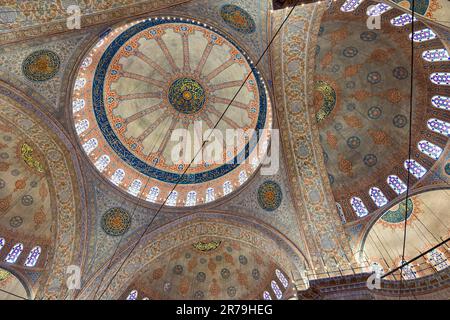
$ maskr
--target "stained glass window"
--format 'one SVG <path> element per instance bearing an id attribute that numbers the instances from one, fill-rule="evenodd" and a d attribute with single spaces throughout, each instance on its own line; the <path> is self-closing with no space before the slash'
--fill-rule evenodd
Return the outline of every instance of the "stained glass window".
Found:
<path id="1" fill-rule="evenodd" d="M 15 244 L 7 255 L 5 259 L 6 262 L 11 263 L 15 263 L 19 257 L 23 250 L 23 244 L 19 243 L 18 243 L 16 244 Z"/>
<path id="2" fill-rule="evenodd" d="M 279 280 L 282 284 L 284 288 L 287 288 L 289 284 L 288 280 L 286 278 L 282 272 L 280 270 L 276 269 L 276 271 L 275 269 L 276 275 Z"/>
<path id="3" fill-rule="evenodd" d="M 83 144 L 83 148 L 85 151 L 88 156 L 94 149 L 98 147 L 98 142 L 96 138 L 92 138 L 87 141 L 87 142 Z"/>
<path id="4" fill-rule="evenodd" d="M 438 72 L 430 74 L 430 78 L 431 82 L 438 85 L 443 85 L 450 86 L 450 73 L 448 72 Z"/>
<path id="5" fill-rule="evenodd" d="M 73 113 L 79 112 L 79 111 L 85 107 L 85 100 L 83 99 L 77 99 L 72 102 Z"/>
<path id="6" fill-rule="evenodd" d="M 142 185 L 142 184 L 141 180 L 137 179 L 135 179 L 131 184 L 128 189 L 128 192 L 133 195 L 136 196 L 137 196 L 141 189 Z"/>
<path id="7" fill-rule="evenodd" d="M 117 169 L 111 177 L 111 180 L 115 185 L 119 185 L 123 180 L 125 176 L 125 173 L 123 169 Z"/>
<path id="8" fill-rule="evenodd" d="M 411 159 L 404 161 L 404 166 L 412 175 L 418 179 L 422 178 L 426 173 L 428 171 L 416 161 L 412 159 Z"/>
<path id="9" fill-rule="evenodd" d="M 416 278 L 416 273 L 412 266 L 409 264 L 404 266 L 403 267 L 401 273 L 403 278 L 406 280 L 412 280 Z M 407 262 L 403 260 L 400 264 L 399 266 L 401 266 L 403 264 Z"/>
<path id="10" fill-rule="evenodd" d="M 239 184 L 242 185 L 247 179 L 247 174 L 244 170 L 240 172 L 239 177 Z"/>
<path id="11" fill-rule="evenodd" d="M 338 203 L 336 203 L 337 210 L 343 224 L 347 223 L 346 222 L 346 219 L 344 214 L 342 206 Z"/>
<path id="12" fill-rule="evenodd" d="M 197 197 L 197 193 L 195 191 L 191 191 L 187 193 L 186 206 L 195 206 L 196 204 Z"/>
<path id="13" fill-rule="evenodd" d="M 406 191 L 407 190 L 407 186 L 406 185 L 398 176 L 394 175 L 390 175 L 389 177 L 388 175 L 387 181 L 388 185 L 399 195 Z"/>
<path id="14" fill-rule="evenodd" d="M 418 31 L 413 32 L 415 33 L 409 35 L 410 40 L 412 38 L 414 42 L 422 42 L 434 39 L 437 37 L 435 33 L 430 29 L 428 28 L 423 29 Z"/>
<path id="15" fill-rule="evenodd" d="M 375 273 L 377 277 L 381 277 L 384 273 L 384 270 L 382 266 L 376 262 L 372 262 L 371 265 L 372 272 L 374 272 Z"/>
<path id="16" fill-rule="evenodd" d="M 110 162 L 110 157 L 107 155 L 101 155 L 103 156 L 99 157 L 95 163 L 95 167 L 101 172 L 105 171 L 104 170 Z"/>
<path id="17" fill-rule="evenodd" d="M 438 271 L 439 271 L 443 270 L 449 266 L 448 261 L 446 257 L 442 252 L 437 249 L 433 250 L 427 254 L 427 259 L 430 264 Z"/>
<path id="18" fill-rule="evenodd" d="M 160 191 L 158 187 L 155 186 L 151 188 L 150 191 L 147 196 L 146 200 L 150 202 L 155 202 L 158 196 Z"/>
<path id="19" fill-rule="evenodd" d="M 86 119 L 80 120 L 82 121 L 77 122 L 75 126 L 77 134 L 79 135 L 85 131 L 89 128 L 89 121 Z"/>
<path id="20" fill-rule="evenodd" d="M 391 19 L 391 24 L 398 27 L 404 26 L 408 24 L 412 23 L 413 19 L 412 20 L 412 15 L 406 13 Z M 414 16 L 414 21 L 418 21 L 417 20 Z"/>
<path id="21" fill-rule="evenodd" d="M 83 61 L 81 67 L 84 69 L 88 67 L 92 62 L 92 58 L 90 57 L 86 57 Z"/>
<path id="22" fill-rule="evenodd" d="M 175 206 L 177 201 L 178 192 L 174 190 L 169 194 L 169 197 L 167 198 L 166 205 L 171 206 Z"/>
<path id="23" fill-rule="evenodd" d="M 215 200 L 214 188 L 211 187 L 206 190 L 206 201 L 207 203 Z"/>
<path id="24" fill-rule="evenodd" d="M 3 247 L 4 247 L 5 243 L 5 239 L 4 238 L 0 238 L 0 252 Z"/>
<path id="25" fill-rule="evenodd" d="M 380 189 L 376 187 L 373 187 L 369 190 L 369 194 L 372 199 L 378 208 L 379 207 L 384 206 L 388 201 L 384 194 L 383 193 Z"/>
<path id="26" fill-rule="evenodd" d="M 368 211 L 363 202 L 360 198 L 356 197 L 352 197 L 350 202 L 353 209 L 357 216 L 362 217 L 366 216 L 368 213 Z"/>
<path id="27" fill-rule="evenodd" d="M 436 95 L 434 96 L 433 96 L 431 100 L 432 104 L 434 107 L 450 111 L 450 97 Z"/>
<path id="28" fill-rule="evenodd" d="M 393 8 L 388 5 L 383 3 L 378 3 L 377 5 L 373 5 L 368 7 L 367 14 L 369 16 L 378 16 L 392 9 Z"/>
<path id="29" fill-rule="evenodd" d="M 271 283 L 271 287 L 275 295 L 278 300 L 282 298 L 282 292 L 278 285 L 275 281 L 272 280 Z"/>
<path id="30" fill-rule="evenodd" d="M 363 1 L 364 0 L 346 0 L 342 6 L 340 7 L 341 11 L 346 12 L 350 12 L 355 10 Z"/>
<path id="31" fill-rule="evenodd" d="M 41 253 L 41 247 L 37 246 L 30 251 L 30 252 L 25 262 L 25 266 L 30 267 L 34 267 L 37 263 L 38 260 Z"/>
<path id="32" fill-rule="evenodd" d="M 137 290 L 132 290 L 128 296 L 126 300 L 137 300 L 138 296 L 138 294 Z"/>
<path id="33" fill-rule="evenodd" d="M 431 50 L 427 50 L 422 53 L 422 56 L 424 60 L 431 62 L 450 61 L 450 57 L 448 51 L 445 49 L 435 49 Z"/>
<path id="34" fill-rule="evenodd" d="M 232 185 L 230 181 L 226 181 L 223 185 L 223 191 L 224 195 L 226 195 L 232 192 L 232 189 L 233 191 Z"/>
<path id="35" fill-rule="evenodd" d="M 268 291 L 264 291 L 263 294 L 263 299 L 266 300 L 272 300 L 272 298 L 269 292 Z"/>
<path id="36" fill-rule="evenodd" d="M 436 145 L 432 143 L 425 140 L 421 140 L 418 144 L 418 148 L 420 151 L 428 156 L 433 159 L 436 160 L 439 158 L 443 151 L 443 149 Z"/>
<path id="37" fill-rule="evenodd" d="M 74 89 L 77 90 L 78 90 L 84 87 L 86 83 L 86 79 L 84 78 L 78 78 L 77 80 L 76 78 Z"/>
<path id="38" fill-rule="evenodd" d="M 450 137 L 450 123 L 437 119 L 433 118 L 431 119 L 429 119 L 427 123 L 429 129 L 433 131 L 441 134 L 445 136 Z"/>

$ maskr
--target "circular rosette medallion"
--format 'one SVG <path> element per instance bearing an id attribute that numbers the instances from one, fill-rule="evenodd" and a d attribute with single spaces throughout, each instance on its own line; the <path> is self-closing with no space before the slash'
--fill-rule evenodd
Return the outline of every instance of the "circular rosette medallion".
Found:
<path id="1" fill-rule="evenodd" d="M 235 41 L 219 31 L 193 20 L 177 18 L 153 18 L 116 27 L 99 41 L 83 59 L 75 81 L 72 96 L 74 127 L 79 137 L 82 148 L 98 171 L 107 179 L 125 192 L 153 203 L 164 203 L 169 206 L 192 206 L 213 201 L 238 189 L 257 169 L 260 163 L 259 155 L 267 148 L 269 136 L 267 129 L 271 127 L 272 113 L 270 101 L 263 79 L 254 67 L 250 58 Z M 213 151 L 219 156 L 212 160 L 206 144 L 197 157 L 192 159 L 213 128 L 221 132 L 223 149 Z M 229 133 L 235 134 L 246 142 L 231 148 L 228 144 L 232 139 L 226 138 Z M 176 183 L 176 190 L 170 193 Z"/>

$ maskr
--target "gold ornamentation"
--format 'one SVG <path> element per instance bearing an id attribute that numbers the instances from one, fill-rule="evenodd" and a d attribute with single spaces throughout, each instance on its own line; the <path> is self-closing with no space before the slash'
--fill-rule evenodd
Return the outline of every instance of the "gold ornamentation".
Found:
<path id="1" fill-rule="evenodd" d="M 200 241 L 198 242 L 193 244 L 193 247 L 198 250 L 201 251 L 205 252 L 210 251 L 217 249 L 220 245 L 222 241 L 220 240 L 212 240 L 214 241 L 206 242 L 207 243 Z"/>
<path id="2" fill-rule="evenodd" d="M 10 276 L 10 272 L 9 272 L 5 270 L 0 270 L 0 282 L 5 281 L 3 280 L 8 280 L 6 279 Z"/>
<path id="3" fill-rule="evenodd" d="M 27 143 L 23 143 L 21 149 L 21 154 L 22 158 L 29 167 L 35 169 L 40 173 L 44 172 L 44 170 L 43 166 L 38 160 L 34 159 L 33 154 L 33 150 Z"/>

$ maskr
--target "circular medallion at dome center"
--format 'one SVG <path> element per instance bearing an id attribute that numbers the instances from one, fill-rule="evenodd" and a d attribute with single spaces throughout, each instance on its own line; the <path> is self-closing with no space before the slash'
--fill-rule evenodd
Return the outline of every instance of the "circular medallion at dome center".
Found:
<path id="1" fill-rule="evenodd" d="M 205 103 L 206 98 L 205 95 L 205 91 L 199 83 L 193 79 L 187 77 L 183 77 L 178 79 L 173 82 L 169 89 L 168 96 L 169 101 L 173 108 L 177 110 L 178 112 L 186 114 L 192 114 L 196 113 L 202 109 Z"/>

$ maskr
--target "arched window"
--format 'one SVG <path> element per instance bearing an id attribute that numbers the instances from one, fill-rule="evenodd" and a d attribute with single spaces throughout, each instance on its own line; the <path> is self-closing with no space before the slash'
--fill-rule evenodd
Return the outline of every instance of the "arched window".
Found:
<path id="1" fill-rule="evenodd" d="M 432 143 L 425 140 L 421 140 L 418 144 L 418 148 L 420 151 L 428 156 L 433 159 L 436 160 L 439 158 L 443 151 L 444 150 L 440 147 Z"/>
<path id="2" fill-rule="evenodd" d="M 92 61 L 92 58 L 90 57 L 86 57 L 83 61 L 81 67 L 84 69 L 91 65 Z"/>
<path id="3" fill-rule="evenodd" d="M 38 260 L 41 253 L 41 247 L 37 246 L 30 251 L 30 252 L 26 260 L 24 265 L 28 267 L 34 267 L 37 263 Z"/>
<path id="4" fill-rule="evenodd" d="M 263 299 L 266 300 L 272 300 L 272 298 L 269 292 L 268 291 L 264 291 L 263 294 Z"/>
<path id="5" fill-rule="evenodd" d="M 378 3 L 378 4 L 370 6 L 369 7 L 367 11 L 367 15 L 370 16 L 379 16 L 384 13 L 392 9 L 392 7 L 386 4 L 382 3 Z"/>
<path id="6" fill-rule="evenodd" d="M 391 24 L 398 27 L 404 26 L 408 24 L 412 23 L 413 19 L 412 20 L 412 15 L 406 13 L 391 19 Z M 414 21 L 418 21 L 417 20 L 414 16 Z"/>
<path id="7" fill-rule="evenodd" d="M 77 99 L 72 102 L 73 113 L 77 113 L 78 112 L 85 107 L 85 100 L 83 99 Z"/>
<path id="8" fill-rule="evenodd" d="M 363 202 L 360 198 L 356 197 L 352 197 L 350 202 L 352 207 L 354 211 L 357 215 L 359 217 L 363 217 L 367 215 L 368 213 L 368 211 Z"/>
<path id="9" fill-rule="evenodd" d="M 125 176 L 125 173 L 123 169 L 117 169 L 111 177 L 111 179 L 110 179 L 115 185 L 119 185 L 123 180 Z"/>
<path id="10" fill-rule="evenodd" d="M 78 90 L 84 87 L 86 83 L 86 79 L 84 78 L 78 78 L 77 80 L 76 78 L 74 89 L 77 90 Z"/>
<path id="11" fill-rule="evenodd" d="M 433 96 L 431 100 L 432 104 L 434 107 L 450 111 L 450 97 L 436 95 L 434 96 Z"/>
<path id="12" fill-rule="evenodd" d="M 377 207 L 381 207 L 387 204 L 388 200 L 380 189 L 376 187 L 372 187 L 369 191 L 369 194 L 372 199 L 376 205 Z"/>
<path id="13" fill-rule="evenodd" d="M 428 28 L 423 29 L 418 31 L 413 32 L 415 33 L 409 35 L 409 39 L 411 39 L 412 38 L 414 42 L 422 42 L 434 39 L 437 37 L 435 33 L 430 29 Z"/>
<path id="14" fill-rule="evenodd" d="M 136 196 L 138 195 L 142 187 L 142 181 L 138 179 L 135 179 L 131 184 L 128 189 L 128 192 L 133 195 Z"/>
<path id="15" fill-rule="evenodd" d="M 155 186 L 151 188 L 150 191 L 147 196 L 146 200 L 150 202 L 156 202 L 156 200 L 158 196 L 160 191 L 158 187 Z"/>
<path id="16" fill-rule="evenodd" d="M 186 206 L 195 206 L 196 204 L 197 197 L 197 193 L 195 191 L 191 191 L 189 192 L 188 192 L 186 200 Z"/>
<path id="17" fill-rule="evenodd" d="M 406 185 L 398 176 L 394 175 L 390 175 L 387 179 L 387 182 L 390 187 L 399 195 L 406 191 L 407 190 L 407 186 Z"/>
<path id="18" fill-rule="evenodd" d="M 450 73 L 448 72 L 435 72 L 430 75 L 430 79 L 434 84 L 441 85 L 450 86 Z"/>
<path id="19" fill-rule="evenodd" d="M 280 270 L 276 269 L 276 271 L 275 269 L 276 275 L 279 280 L 282 284 L 284 288 L 287 288 L 289 284 L 288 280 L 286 278 L 282 272 Z"/>
<path id="20" fill-rule="evenodd" d="M 282 292 L 278 285 L 275 281 L 272 280 L 271 283 L 271 287 L 277 299 L 280 300 L 282 297 Z"/>
<path id="21" fill-rule="evenodd" d="M 3 247 L 4 247 L 5 243 L 5 239 L 4 238 L 0 238 L 0 252 Z"/>
<path id="22" fill-rule="evenodd" d="M 147 297 L 145 297 L 141 300 L 151 300 Z"/>
<path id="23" fill-rule="evenodd" d="M 82 119 L 84 120 L 79 121 L 75 126 L 77 134 L 79 135 L 85 131 L 89 128 L 89 121 L 86 119 Z"/>
<path id="24" fill-rule="evenodd" d="M 336 203 L 337 210 L 343 224 L 347 223 L 346 222 L 346 219 L 344 214 L 342 206 L 338 203 Z"/>
<path id="25" fill-rule="evenodd" d="M 350 12 L 355 10 L 363 1 L 364 0 L 346 0 L 342 6 L 340 7 L 341 11 L 346 12 Z"/>
<path id="26" fill-rule="evenodd" d="M 439 271 L 443 270 L 449 266 L 448 261 L 445 255 L 440 250 L 436 249 L 433 250 L 427 254 L 427 259 L 430 264 L 438 271 Z"/>
<path id="27" fill-rule="evenodd" d="M 441 134 L 445 136 L 450 137 L 450 123 L 437 119 L 433 118 L 428 120 L 427 125 L 430 130 L 437 133 Z"/>
<path id="28" fill-rule="evenodd" d="M 94 149 L 98 147 L 98 142 L 96 138 L 92 138 L 87 141 L 87 142 L 83 144 L 83 148 L 85 151 L 88 156 Z"/>
<path id="29" fill-rule="evenodd" d="M 171 206 L 175 206 L 177 201 L 178 192 L 174 190 L 169 194 L 169 197 L 167 198 L 166 205 Z"/>
<path id="30" fill-rule="evenodd" d="M 239 174 L 239 184 L 242 185 L 247 179 L 247 175 L 246 171 L 242 170 Z"/>
<path id="31" fill-rule="evenodd" d="M 137 300 L 138 296 L 138 294 L 137 290 L 132 290 L 128 296 L 126 300 Z"/>
<path id="32" fill-rule="evenodd" d="M 215 200 L 215 197 L 214 188 L 211 187 L 206 190 L 206 203 L 210 202 Z"/>
<path id="33" fill-rule="evenodd" d="M 226 181 L 223 185 L 223 191 L 224 195 L 226 195 L 232 192 L 232 189 L 233 191 L 232 185 L 230 181 Z"/>
<path id="34" fill-rule="evenodd" d="M 422 58 L 427 61 L 432 62 L 450 61 L 450 57 L 448 51 L 445 49 L 435 49 L 431 50 L 427 50 L 422 53 Z"/>
<path id="35" fill-rule="evenodd" d="M 103 156 L 99 157 L 95 163 L 95 167 L 101 172 L 105 171 L 104 170 L 110 162 L 110 157 L 107 155 L 101 155 Z"/>
<path id="36" fill-rule="evenodd" d="M 416 278 L 416 273 L 413 267 L 409 264 L 404 266 L 403 267 L 401 273 L 403 278 L 406 280 L 412 280 Z M 400 264 L 399 266 L 407 262 L 403 260 Z"/>
<path id="37" fill-rule="evenodd" d="M 16 244 L 15 244 L 7 255 L 5 259 L 6 262 L 11 263 L 15 263 L 22 252 L 23 250 L 23 244 L 19 243 L 18 243 Z"/>
<path id="38" fill-rule="evenodd" d="M 412 175 L 418 179 L 422 178 L 426 173 L 428 171 L 416 161 L 412 159 L 411 159 L 404 161 L 404 166 Z"/>

